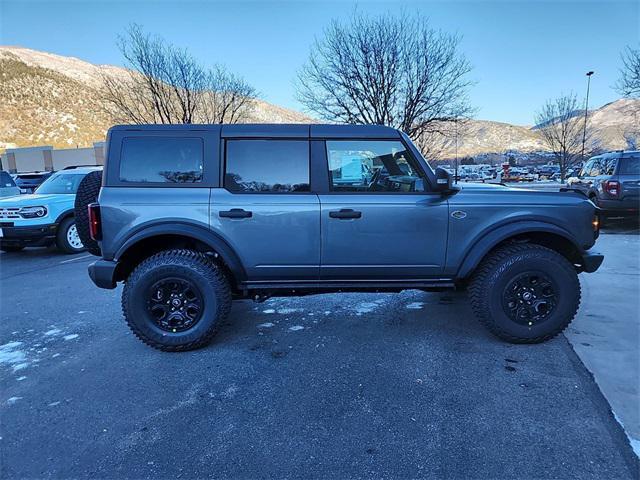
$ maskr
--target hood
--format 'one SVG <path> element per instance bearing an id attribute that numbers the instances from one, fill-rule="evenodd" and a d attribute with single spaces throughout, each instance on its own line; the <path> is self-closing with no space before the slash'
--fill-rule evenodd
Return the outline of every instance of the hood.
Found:
<path id="1" fill-rule="evenodd" d="M 486 191 L 513 191 L 517 189 L 500 184 L 480 183 L 472 182 L 467 183 L 458 183 L 453 185 L 458 187 L 464 191 L 472 190 L 477 191 L 477 190 Z"/>
<path id="2" fill-rule="evenodd" d="M 43 206 L 50 205 L 54 203 L 61 203 L 73 201 L 75 195 L 65 194 L 25 194 L 1 198 L 0 199 L 0 207 L 6 208 L 10 207 Z"/>
<path id="3" fill-rule="evenodd" d="M 557 190 L 537 190 L 525 188 L 518 188 L 506 186 L 499 184 L 475 183 L 459 183 L 456 185 L 459 189 L 457 194 L 452 196 L 450 200 L 452 204 L 474 203 L 509 205 L 568 205 L 589 202 L 585 196 L 575 192 L 570 191 L 566 192 L 561 192 Z"/>

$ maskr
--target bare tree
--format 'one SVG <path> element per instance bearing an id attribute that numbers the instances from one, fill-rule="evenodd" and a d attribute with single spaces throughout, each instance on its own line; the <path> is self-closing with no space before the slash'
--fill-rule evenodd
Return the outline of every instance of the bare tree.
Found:
<path id="1" fill-rule="evenodd" d="M 620 71 L 621 76 L 615 86 L 617 90 L 622 96 L 636 98 L 640 97 L 640 48 L 633 48 L 629 46 L 621 53 L 622 67 Z"/>
<path id="2" fill-rule="evenodd" d="M 124 57 L 128 71 L 124 78 L 107 73 L 103 74 L 103 96 L 113 117 L 120 122 L 140 124 L 149 123 L 175 124 L 180 123 L 235 123 L 243 119 L 251 107 L 256 96 L 255 90 L 239 77 L 228 72 L 221 66 L 206 70 L 185 50 L 166 43 L 163 39 L 146 34 L 139 25 L 131 25 L 124 36 L 119 38 L 118 45 Z"/>
<path id="3" fill-rule="evenodd" d="M 581 151 L 585 118 L 581 114 L 576 94 L 562 95 L 554 100 L 548 100 L 542 108 L 536 115 L 535 121 L 543 139 L 549 149 L 554 155 L 560 166 L 561 181 L 564 181 L 568 169 L 579 161 Z"/>
<path id="4" fill-rule="evenodd" d="M 363 124 L 380 124 L 400 128 L 419 143 L 428 144 L 433 139 L 451 136 L 451 122 L 471 114 L 466 92 L 471 82 L 466 78 L 472 67 L 459 51 L 459 37 L 431 29 L 425 19 L 410 15 L 369 17 L 355 13 L 347 25 L 334 20 L 324 33 L 324 37 L 313 44 L 308 61 L 299 72 L 297 80 L 297 98 L 310 110 L 328 121 Z"/>
<path id="5" fill-rule="evenodd" d="M 207 89 L 202 98 L 202 108 L 200 114 L 202 123 L 237 123 L 247 119 L 247 115 L 253 107 L 253 101 L 256 97 L 256 90 L 239 77 L 218 66 L 208 72 L 207 77 Z"/>

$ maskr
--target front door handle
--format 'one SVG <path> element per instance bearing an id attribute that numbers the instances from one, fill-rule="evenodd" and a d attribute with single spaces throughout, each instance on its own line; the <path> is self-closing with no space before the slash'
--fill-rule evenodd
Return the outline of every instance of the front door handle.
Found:
<path id="1" fill-rule="evenodd" d="M 338 211 L 330 211 L 328 215 L 332 218 L 343 219 L 354 219 L 361 218 L 363 212 L 357 211 L 352 210 L 354 209 L 342 209 Z"/>
<path id="2" fill-rule="evenodd" d="M 239 208 L 234 208 L 227 211 L 220 211 L 218 216 L 225 218 L 248 218 L 252 217 L 252 212 Z"/>

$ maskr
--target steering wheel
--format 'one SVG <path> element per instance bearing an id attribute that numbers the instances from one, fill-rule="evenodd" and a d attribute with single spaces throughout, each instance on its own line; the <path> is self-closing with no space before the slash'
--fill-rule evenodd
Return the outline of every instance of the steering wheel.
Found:
<path id="1" fill-rule="evenodd" d="M 382 169 L 377 169 L 371 179 L 371 181 L 367 189 L 367 190 L 372 191 L 376 185 L 379 178 L 380 178 Z"/>

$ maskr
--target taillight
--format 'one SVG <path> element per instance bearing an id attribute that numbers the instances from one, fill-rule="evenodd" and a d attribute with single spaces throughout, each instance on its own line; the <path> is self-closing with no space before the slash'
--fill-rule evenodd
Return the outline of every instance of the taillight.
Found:
<path id="1" fill-rule="evenodd" d="M 594 237 L 598 239 L 600 227 L 600 220 L 598 215 L 596 214 L 593 219 L 592 221 L 592 225 L 594 233 Z"/>
<path id="2" fill-rule="evenodd" d="M 609 180 L 603 183 L 603 190 L 611 196 L 616 197 L 618 197 L 620 193 L 620 183 L 617 181 Z"/>
<path id="3" fill-rule="evenodd" d="M 98 241 L 102 239 L 101 221 L 100 208 L 98 203 L 92 203 L 88 205 L 89 230 L 90 236 L 93 240 Z"/>

